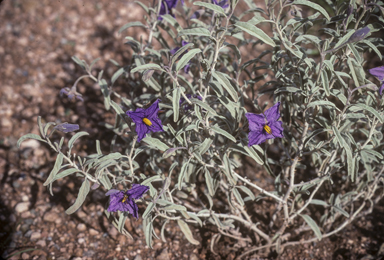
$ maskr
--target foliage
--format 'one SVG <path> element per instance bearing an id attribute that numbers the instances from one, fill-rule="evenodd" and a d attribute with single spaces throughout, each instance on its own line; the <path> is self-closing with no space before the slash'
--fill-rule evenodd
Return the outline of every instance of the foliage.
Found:
<path id="1" fill-rule="evenodd" d="M 355 219 L 370 213 L 373 207 L 383 196 L 383 136 L 384 102 L 363 68 L 368 54 L 382 58 L 379 48 L 384 46 L 383 40 L 375 36 L 383 24 L 384 5 L 382 1 L 343 1 L 265 0 L 265 8 L 260 8 L 250 0 L 243 0 L 248 8 L 246 12 L 237 13 L 238 0 L 231 0 L 228 6 L 224 3 L 187 1 L 158 19 L 162 2 L 150 7 L 138 2 L 146 14 L 146 23 L 134 22 L 124 25 L 119 32 L 129 34 L 130 27 L 143 27 L 149 35 L 147 40 L 124 37 L 133 52 L 130 64 L 121 65 L 109 82 L 103 78 L 103 70 L 95 77 L 91 70 L 96 61 L 89 65 L 84 60 L 72 59 L 87 72 L 71 87 L 62 92 L 71 97 L 80 97 L 75 88 L 81 78 L 88 77 L 98 83 L 103 93 L 105 108 L 116 113 L 115 125 L 111 128 L 119 138 L 113 140 L 111 152 L 104 154 L 96 140 L 96 153 L 83 158 L 71 152 L 76 140 L 87 133 L 78 131 L 64 147 L 64 138 L 59 142 L 51 142 L 48 132 L 53 123 L 42 124 L 39 117 L 40 136 L 29 134 L 19 139 L 19 145 L 24 139 L 32 138 L 46 143 L 58 153 L 55 165 L 44 184 L 52 191 L 52 185 L 57 180 L 74 174 L 84 179 L 77 200 L 67 211 L 68 215 L 80 208 L 91 188 L 103 186 L 106 191 L 119 186 L 127 189 L 134 183 L 149 186 L 149 193 L 139 203 L 147 207 L 142 216 L 147 245 L 151 246 L 153 237 L 165 240 L 165 226 L 171 221 L 177 223 L 190 244 L 200 244 L 190 227 L 213 225 L 221 235 L 241 242 L 244 249 L 242 257 L 262 249 L 282 252 L 286 246 L 319 240 L 339 232 Z M 262 112 L 279 101 L 284 138 L 276 138 L 259 145 L 248 146 L 248 125 L 245 112 Z M 165 131 L 152 133 L 138 143 L 133 121 L 125 112 L 147 107 L 157 99 L 161 100 L 159 117 Z M 274 186 L 256 180 L 252 172 L 242 175 L 239 170 L 249 161 L 264 166 Z M 123 226 L 128 215 L 119 213 L 113 216 L 114 224 L 122 234 L 130 236 Z M 121 77 L 128 79 L 125 93 L 117 93 L 114 88 Z M 255 211 L 262 202 L 268 203 L 269 212 Z M 161 226 L 161 233 L 157 234 L 153 226 Z M 270 101 L 264 103 L 260 101 L 263 95 Z M 260 221 L 259 215 L 271 217 Z"/>

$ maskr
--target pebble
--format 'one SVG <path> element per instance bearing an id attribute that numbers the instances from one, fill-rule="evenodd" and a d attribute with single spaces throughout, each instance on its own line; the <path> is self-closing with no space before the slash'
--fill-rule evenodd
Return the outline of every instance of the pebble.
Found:
<path id="1" fill-rule="evenodd" d="M 26 232 L 24 236 L 26 237 L 30 237 L 33 232 L 34 231 L 30 230 Z"/>
<path id="2" fill-rule="evenodd" d="M 41 233 L 39 232 L 33 232 L 30 237 L 30 240 L 37 240 L 41 238 Z"/>
<path id="3" fill-rule="evenodd" d="M 47 212 L 44 216 L 44 218 L 43 216 L 44 221 L 51 222 L 55 222 L 58 218 L 59 220 L 59 215 L 55 212 L 49 211 L 51 212 Z"/>
<path id="4" fill-rule="evenodd" d="M 160 254 L 161 255 L 159 255 L 154 259 L 159 260 L 168 260 L 170 259 L 168 253 L 168 249 L 166 248 L 164 248 Z"/>
<path id="5" fill-rule="evenodd" d="M 21 213 L 27 211 L 29 208 L 30 203 L 28 202 L 21 202 L 17 204 L 15 208 L 15 210 L 17 213 Z"/>
<path id="6" fill-rule="evenodd" d="M 190 254 L 189 260 L 199 260 L 199 258 L 196 254 L 192 253 L 193 254 Z"/>
<path id="7" fill-rule="evenodd" d="M 82 223 L 81 223 L 77 225 L 77 230 L 80 231 L 85 231 L 86 229 L 86 225 Z"/>
<path id="8" fill-rule="evenodd" d="M 89 230 L 89 234 L 92 236 L 95 236 L 99 234 L 100 233 L 96 230 L 92 228 Z"/>
<path id="9" fill-rule="evenodd" d="M 22 254 L 22 259 L 30 259 L 30 258 L 29 254 L 25 253 Z"/>
<path id="10" fill-rule="evenodd" d="M 85 243 L 85 239 L 83 238 L 79 238 L 78 241 L 79 244 L 81 244 Z"/>
<path id="11" fill-rule="evenodd" d="M 35 245 L 39 245 L 44 248 L 46 247 L 46 241 L 42 239 L 42 240 L 37 241 Z"/>
<path id="12" fill-rule="evenodd" d="M 137 256 L 133 259 L 136 260 L 142 260 L 142 257 L 139 255 L 135 255 Z"/>

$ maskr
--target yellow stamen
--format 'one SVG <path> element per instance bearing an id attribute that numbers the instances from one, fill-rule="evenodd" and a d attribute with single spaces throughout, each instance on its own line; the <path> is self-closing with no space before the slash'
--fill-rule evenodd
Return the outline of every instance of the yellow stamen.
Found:
<path id="1" fill-rule="evenodd" d="M 142 120 L 147 126 L 151 126 L 152 124 L 152 122 L 147 118 L 143 118 L 143 120 Z"/>
<path id="2" fill-rule="evenodd" d="M 123 198 L 122 203 L 125 203 L 129 197 L 129 196 L 125 194 Z"/>
<path id="3" fill-rule="evenodd" d="M 266 126 L 265 124 L 264 129 L 268 134 L 272 134 L 272 132 L 271 128 L 267 125 Z"/>

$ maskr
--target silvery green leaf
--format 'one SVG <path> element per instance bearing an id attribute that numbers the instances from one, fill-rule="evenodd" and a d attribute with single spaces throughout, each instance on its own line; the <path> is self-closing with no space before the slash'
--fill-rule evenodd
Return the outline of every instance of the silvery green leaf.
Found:
<path id="1" fill-rule="evenodd" d="M 181 36 L 189 36 L 187 35 L 196 36 L 205 36 L 210 37 L 210 31 L 205 28 L 194 28 L 192 29 L 185 29 L 181 31 L 178 33 L 178 37 Z"/>
<path id="2" fill-rule="evenodd" d="M 151 70 L 156 70 L 164 72 L 166 71 L 162 69 L 159 65 L 154 63 L 149 63 L 151 64 L 146 64 L 138 66 L 130 71 L 130 73 L 139 72 L 146 70 L 153 69 Z"/>
<path id="3" fill-rule="evenodd" d="M 178 219 L 177 222 L 181 230 L 190 243 L 194 245 L 198 245 L 201 243 L 195 239 L 194 238 L 190 229 L 187 223 L 180 219 Z"/>
<path id="4" fill-rule="evenodd" d="M 187 148 L 185 147 L 178 147 L 174 148 L 171 148 L 167 150 L 163 153 L 163 158 L 167 158 L 174 154 L 176 151 L 182 149 L 187 150 Z"/>
<path id="5" fill-rule="evenodd" d="M 213 141 L 213 139 L 209 138 L 207 138 L 198 146 L 197 151 L 198 153 L 202 155 L 205 154 L 210 147 Z"/>
<path id="6" fill-rule="evenodd" d="M 236 142 L 235 136 L 234 138 L 230 133 L 229 133 L 226 131 L 222 129 L 217 125 L 215 125 L 211 127 L 212 130 L 218 134 L 222 135 L 226 137 L 234 142 Z"/>
<path id="7" fill-rule="evenodd" d="M 181 89 L 178 87 L 173 90 L 172 106 L 173 105 L 174 122 L 177 122 L 179 118 L 179 109 L 180 101 Z"/>
<path id="8" fill-rule="evenodd" d="M 172 57 L 171 60 L 171 64 L 173 64 L 178 60 L 180 56 L 186 52 L 190 47 L 194 46 L 194 44 L 193 43 L 189 43 L 181 47 L 176 52 Z"/>
<path id="9" fill-rule="evenodd" d="M 324 201 L 316 199 L 312 199 L 310 202 L 310 204 L 319 205 L 323 206 L 328 207 L 328 204 Z"/>
<path id="10" fill-rule="evenodd" d="M 121 234 L 123 231 L 125 222 L 127 218 L 127 217 L 123 212 L 119 212 L 118 230 Z"/>
<path id="11" fill-rule="evenodd" d="M 149 137 L 145 137 L 142 141 L 146 142 L 148 144 L 153 148 L 158 150 L 165 151 L 170 148 L 167 145 L 161 141 L 155 138 Z"/>
<path id="12" fill-rule="evenodd" d="M 70 154 L 71 150 L 73 147 L 74 142 L 78 139 L 83 136 L 89 135 L 90 134 L 84 131 L 81 132 L 79 132 L 72 136 L 72 137 L 68 142 L 68 146 L 69 152 Z"/>
<path id="13" fill-rule="evenodd" d="M 308 107 L 321 106 L 330 106 L 338 110 L 339 111 L 340 111 L 336 106 L 335 104 L 329 101 L 324 100 L 322 101 L 317 101 L 311 102 L 309 105 L 308 103 Z"/>
<path id="14" fill-rule="evenodd" d="M 146 218 L 147 221 L 146 226 L 143 222 L 143 226 L 145 226 L 145 230 L 144 235 L 145 233 L 145 238 L 147 246 L 150 246 L 148 247 L 152 248 L 152 241 L 153 227 L 152 218 L 150 219 Z"/>
<path id="15" fill-rule="evenodd" d="M 162 178 L 160 176 L 156 175 L 151 177 L 145 179 L 145 180 L 141 182 L 141 185 L 148 185 L 150 183 L 158 181 L 162 181 Z M 171 173 L 171 170 L 170 171 Z"/>
<path id="16" fill-rule="evenodd" d="M 58 156 L 56 158 L 55 164 L 48 177 L 44 183 L 43 185 L 46 186 L 53 182 L 54 179 L 56 175 L 60 169 L 61 166 L 63 162 L 63 153 L 59 152 Z M 51 195 L 53 195 L 52 193 Z"/>
<path id="17" fill-rule="evenodd" d="M 21 143 L 26 140 L 29 139 L 33 139 L 43 142 L 47 143 L 46 141 L 39 136 L 35 134 L 27 134 L 23 136 L 17 141 L 17 147 L 20 148 Z"/>
<path id="18" fill-rule="evenodd" d="M 238 22 L 234 25 L 237 27 L 241 29 L 251 35 L 259 39 L 265 43 L 273 47 L 277 46 L 276 45 L 274 41 L 263 31 L 250 23 L 244 22 Z"/>
<path id="19" fill-rule="evenodd" d="M 337 127 L 336 126 L 332 126 L 332 129 L 340 146 L 341 147 L 343 148 L 344 146 L 344 139 L 342 138 L 340 133 Z"/>
<path id="20" fill-rule="evenodd" d="M 112 188 L 112 184 L 110 180 L 106 175 L 107 174 L 103 174 L 101 178 L 99 178 L 99 180 L 104 187 L 105 189 L 110 190 Z"/>
<path id="21" fill-rule="evenodd" d="M 229 80 L 226 78 L 225 74 L 222 73 L 217 71 L 213 71 L 212 73 L 213 77 L 217 79 L 217 80 L 221 85 L 223 87 L 226 89 L 233 100 L 233 101 L 237 102 L 238 100 L 238 95 L 236 91 L 233 87 Z"/>
<path id="22" fill-rule="evenodd" d="M 102 92 L 102 93 L 104 97 L 104 103 L 106 110 L 109 110 L 110 108 L 110 95 L 108 87 L 108 85 L 105 79 L 101 79 L 98 83 Z"/>
<path id="23" fill-rule="evenodd" d="M 341 38 L 339 40 L 335 46 L 332 48 L 336 49 L 337 48 L 348 41 L 351 36 L 355 31 L 356 30 L 352 29 L 350 31 Z"/>
<path id="24" fill-rule="evenodd" d="M 214 196 L 215 195 L 215 191 L 213 183 L 213 181 L 212 177 L 210 173 L 206 168 L 205 171 L 205 175 L 204 173 L 206 183 L 207 185 L 208 191 L 210 196 Z"/>
<path id="25" fill-rule="evenodd" d="M 176 71 L 178 71 L 185 67 L 187 64 L 196 54 L 201 52 L 202 51 L 198 48 L 196 48 L 189 51 L 185 54 L 182 57 L 178 62 L 176 66 Z"/>
<path id="26" fill-rule="evenodd" d="M 177 210 L 178 211 L 185 211 L 187 210 L 185 206 L 179 205 L 172 203 L 169 204 L 162 208 L 162 210 L 171 211 Z"/>
<path id="27" fill-rule="evenodd" d="M 79 172 L 81 171 L 75 168 L 70 168 L 68 169 L 67 169 L 55 175 L 52 181 L 51 182 L 55 181 L 61 178 L 63 178 L 77 172 Z"/>
<path id="28" fill-rule="evenodd" d="M 325 9 L 321 6 L 320 5 L 307 0 L 296 0 L 291 4 L 296 5 L 304 5 L 312 8 L 318 11 L 322 14 L 323 14 L 325 18 L 329 21 L 330 19 L 330 17 Z"/>
<path id="29" fill-rule="evenodd" d="M 67 214 L 71 214 L 77 211 L 85 201 L 86 197 L 90 190 L 90 184 L 87 178 L 85 178 L 80 188 L 78 196 L 74 204 L 64 212 Z"/>
<path id="30" fill-rule="evenodd" d="M 233 176 L 232 171 L 231 163 L 227 155 L 225 154 L 224 153 L 223 158 L 224 167 L 223 171 L 226 176 L 233 186 L 234 185 L 235 185 L 237 181 L 235 177 Z"/>
<path id="31" fill-rule="evenodd" d="M 363 40 L 365 41 L 361 41 L 366 44 L 376 53 L 377 57 L 381 58 L 379 59 L 382 60 L 382 56 L 380 51 L 377 48 L 372 42 L 368 40 Z"/>
<path id="32" fill-rule="evenodd" d="M 201 6 L 211 10 L 226 17 L 226 15 L 224 9 L 220 6 L 214 4 L 201 2 L 199 2 L 201 1 L 197 2 L 192 3 L 197 6 Z"/>
<path id="33" fill-rule="evenodd" d="M 79 60 L 81 59 L 77 58 L 77 56 L 73 56 L 71 57 L 74 62 L 80 66 L 85 70 L 87 66 L 88 66 L 84 60 Z"/>
<path id="34" fill-rule="evenodd" d="M 125 68 L 123 67 L 119 69 L 113 74 L 113 75 L 111 79 L 112 84 L 114 84 L 117 79 L 125 72 Z"/>
<path id="35" fill-rule="evenodd" d="M 149 14 L 149 10 L 147 6 L 143 3 L 140 1 L 135 1 L 136 4 L 140 5 L 147 14 Z"/>
<path id="36" fill-rule="evenodd" d="M 366 110 L 373 114 L 381 123 L 383 123 L 383 119 L 379 112 L 378 113 L 375 109 L 364 104 L 359 103 L 354 105 L 348 108 L 351 109 L 355 108 L 358 109 L 354 111 L 362 110 L 360 109 L 365 110 Z"/>
<path id="37" fill-rule="evenodd" d="M 256 198 L 254 194 L 250 189 L 245 186 L 236 186 L 236 188 L 238 188 L 242 190 L 244 192 L 250 197 L 253 202 Z"/>
<path id="38" fill-rule="evenodd" d="M 305 221 L 314 232 L 318 239 L 320 240 L 322 239 L 322 235 L 320 230 L 318 226 L 314 220 L 308 215 L 301 215 L 300 213 L 300 215 Z"/>
<path id="39" fill-rule="evenodd" d="M 218 116 L 215 110 L 210 107 L 206 102 L 203 102 L 197 99 L 196 99 L 192 102 L 198 105 L 202 108 L 206 110 L 212 114 L 212 115 L 217 116 Z"/>
<path id="40" fill-rule="evenodd" d="M 198 216 L 194 213 L 192 212 L 188 212 L 187 210 L 187 213 L 190 217 L 196 221 L 197 221 L 201 228 L 203 225 L 203 223 L 199 217 L 196 217 Z"/>
<path id="41" fill-rule="evenodd" d="M 225 42 L 224 41 L 224 46 L 231 48 L 234 52 L 235 53 L 238 60 L 238 63 L 241 64 L 241 53 L 237 46 L 236 45 Z"/>
<path id="42" fill-rule="evenodd" d="M 232 191 L 236 199 L 241 206 L 244 206 L 245 205 L 244 201 L 241 196 L 241 195 L 237 189 L 236 187 L 232 189 Z"/>
<path id="43" fill-rule="evenodd" d="M 347 144 L 345 144 L 344 147 L 347 157 L 347 162 L 348 176 L 351 177 L 351 181 L 354 182 L 355 178 L 355 156 L 354 158 L 352 154 L 351 147 Z"/>
<path id="44" fill-rule="evenodd" d="M 146 26 L 140 22 L 138 21 L 134 22 L 131 22 L 126 24 L 121 27 L 118 31 L 120 33 L 125 30 L 131 27 L 140 27 L 147 28 L 147 26 Z"/>
<path id="45" fill-rule="evenodd" d="M 330 94 L 329 81 L 328 77 L 327 72 L 324 68 L 321 72 L 321 77 L 323 85 L 326 95 L 327 96 L 331 95 Z"/>
<path id="46" fill-rule="evenodd" d="M 184 163 L 181 168 L 180 171 L 178 178 L 178 189 L 180 190 L 182 189 L 182 185 L 184 177 L 186 173 L 187 168 L 189 164 L 190 160 L 187 161 L 189 162 Z"/>
<path id="47" fill-rule="evenodd" d="M 334 205 L 332 208 L 337 211 L 343 215 L 347 218 L 351 217 L 350 216 L 346 211 L 338 206 Z"/>

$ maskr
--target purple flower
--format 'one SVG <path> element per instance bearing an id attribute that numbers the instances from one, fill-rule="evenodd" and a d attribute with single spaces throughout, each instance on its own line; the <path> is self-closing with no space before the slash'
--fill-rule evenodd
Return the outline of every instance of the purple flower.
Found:
<path id="1" fill-rule="evenodd" d="M 136 218 L 138 218 L 138 207 L 134 200 L 141 198 L 146 191 L 150 190 L 148 186 L 137 184 L 132 184 L 132 188 L 125 192 L 113 189 L 109 190 L 106 194 L 106 196 L 110 196 L 110 204 L 109 202 L 108 212 L 115 212 L 118 210 L 124 212 L 128 212 Z"/>
<path id="2" fill-rule="evenodd" d="M 249 142 L 247 146 L 257 145 L 262 143 L 268 139 L 271 139 L 279 137 L 282 138 L 283 134 L 282 121 L 277 121 L 280 117 L 279 109 L 280 101 L 276 104 L 267 110 L 266 110 L 264 114 L 259 114 L 247 113 L 245 114 L 249 122 L 249 127 L 250 131 L 248 135 Z"/>
<path id="3" fill-rule="evenodd" d="M 192 94 L 188 94 L 185 96 L 189 99 L 194 98 L 201 100 L 202 100 L 202 97 L 197 94 L 190 95 Z M 192 109 L 194 107 L 188 103 L 186 103 L 183 107 L 184 111 L 187 111 Z M 179 105 L 183 104 L 186 101 L 184 97 L 181 97 L 179 101 Z"/>
<path id="4" fill-rule="evenodd" d="M 365 38 L 366 35 L 370 32 L 370 28 L 369 27 L 366 27 L 362 28 L 354 32 L 348 40 L 348 43 L 351 43 L 359 41 Z"/>
<path id="5" fill-rule="evenodd" d="M 161 120 L 158 117 L 159 106 L 158 104 L 160 100 L 158 98 L 148 109 L 140 108 L 136 109 L 136 111 L 127 111 L 126 113 L 133 121 L 136 125 L 136 131 L 138 135 L 138 139 L 137 141 L 139 142 L 145 137 L 147 133 L 151 132 L 156 132 L 163 131 L 162 124 Z"/>
<path id="6" fill-rule="evenodd" d="M 162 15 L 170 14 L 171 15 L 174 17 L 174 14 L 172 12 L 172 8 L 175 8 L 177 6 L 178 0 L 161 0 L 161 5 L 158 20 L 163 20 Z"/>
<path id="7" fill-rule="evenodd" d="M 380 66 L 369 70 L 369 73 L 374 76 L 378 78 L 381 81 L 382 85 L 379 90 L 379 94 L 382 95 L 383 95 L 384 85 L 384 66 Z"/>
<path id="8" fill-rule="evenodd" d="M 213 4 L 217 5 L 223 8 L 224 9 L 228 7 L 229 5 L 228 3 L 227 5 L 227 0 L 223 0 L 219 2 L 216 0 L 212 0 Z"/>
<path id="9" fill-rule="evenodd" d="M 79 125 L 77 124 L 61 123 L 54 127 L 54 129 L 55 129 L 62 132 L 67 133 L 79 130 Z"/>
<path id="10" fill-rule="evenodd" d="M 81 94 L 76 91 L 76 88 L 71 88 L 71 89 L 67 87 L 60 90 L 60 96 L 66 95 L 67 96 L 69 100 L 73 100 L 75 98 L 83 102 L 84 102 L 84 99 L 83 99 Z"/>

